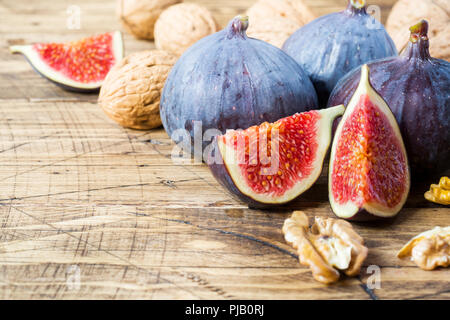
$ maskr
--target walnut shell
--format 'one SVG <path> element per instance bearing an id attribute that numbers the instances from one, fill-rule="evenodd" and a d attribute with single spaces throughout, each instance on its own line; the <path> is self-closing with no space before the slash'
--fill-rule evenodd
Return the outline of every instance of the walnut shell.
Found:
<path id="1" fill-rule="evenodd" d="M 270 18 L 266 18 L 257 20 L 252 23 L 250 20 L 249 28 L 246 34 L 250 37 L 265 41 L 279 48 L 281 48 L 286 40 L 297 30 L 302 26 L 298 24 L 295 21 L 288 19 L 275 16 L 276 17 Z"/>
<path id="2" fill-rule="evenodd" d="M 207 9 L 201 6 L 191 3 L 182 3 L 170 7 L 161 14 L 155 25 L 155 44 L 158 49 L 165 50 L 173 53 L 179 55 L 183 54 L 186 49 L 202 38 L 218 31 L 218 26 L 211 12 Z"/>
<path id="3" fill-rule="evenodd" d="M 388 32 L 391 36 L 400 52 L 407 44 L 410 36 L 409 27 L 417 23 L 423 19 L 428 20 L 429 24 L 430 53 L 432 57 L 438 58 L 450 61 L 450 46 L 448 45 L 450 38 L 450 9 L 446 0 L 399 0 L 393 7 L 391 12 L 387 20 L 386 27 Z"/>
<path id="4" fill-rule="evenodd" d="M 99 98 L 99 104 L 107 115 L 121 125 L 125 127 L 137 129 L 151 129 L 161 126 L 161 121 L 159 113 L 159 108 L 161 93 L 168 75 L 177 58 L 176 56 L 170 53 L 158 50 L 151 50 L 132 54 L 128 56 L 110 70 L 101 88 Z"/>
<path id="5" fill-rule="evenodd" d="M 308 7 L 302 0 L 260 0 L 247 10 L 247 14 L 249 17 L 249 27 L 247 33 L 250 36 L 270 43 L 281 48 L 285 41 L 298 29 L 304 25 L 315 19 L 315 16 Z"/>
<path id="6" fill-rule="evenodd" d="M 154 26 L 157 19 L 164 10 L 170 6 L 181 2 L 183 0 L 117 0 L 116 12 L 125 30 L 139 39 L 145 39 L 152 40 L 154 37 Z"/>

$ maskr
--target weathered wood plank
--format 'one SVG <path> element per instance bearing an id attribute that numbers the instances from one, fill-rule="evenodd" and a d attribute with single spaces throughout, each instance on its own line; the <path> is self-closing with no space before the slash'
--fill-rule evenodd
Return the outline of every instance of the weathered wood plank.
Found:
<path id="1" fill-rule="evenodd" d="M 140 296 L 158 298 L 172 297 L 174 286 L 181 292 L 174 297 L 211 298 L 281 298 L 288 299 L 307 298 L 371 298 L 362 288 L 370 275 L 363 270 L 361 279 L 346 279 L 335 285 L 326 287 L 313 281 L 307 269 L 299 266 L 294 251 L 285 244 L 280 229 L 288 213 L 252 211 L 246 209 L 224 210 L 213 208 L 173 209 L 126 205 L 88 206 L 79 204 L 71 206 L 66 203 L 56 206 L 17 205 L 13 204 L 1 207 L 1 218 L 6 211 L 8 222 L 12 227 L 5 228 L 0 249 L 0 259 L 4 269 L 2 282 L 10 287 L 13 282 L 16 294 L 28 297 L 44 296 L 50 292 L 60 298 L 83 296 L 110 298 L 120 289 L 122 298 Z M 408 220 L 383 227 L 378 226 L 356 225 L 356 229 L 367 239 L 367 246 L 372 249 L 365 266 L 374 265 L 381 267 L 381 288 L 371 293 L 380 298 L 410 298 L 436 295 L 445 297 L 450 284 L 450 270 L 422 271 L 411 264 L 395 258 L 395 252 L 415 233 L 432 226 L 430 215 L 407 210 Z M 82 291 L 77 293 L 71 292 L 63 284 L 68 275 L 62 277 L 61 272 L 71 265 L 78 265 L 82 273 Z M 58 264 L 62 270 L 57 277 L 50 271 L 44 277 L 43 266 L 54 270 Z M 309 209 L 308 213 L 314 215 L 329 215 L 328 210 Z M 23 280 L 24 267 L 35 271 Z M 61 293 L 50 290 L 42 282 L 54 288 L 62 287 Z M 110 285 L 114 290 L 102 292 L 102 287 Z M 107 271 L 97 270 L 101 264 Z M 119 278 L 127 273 L 130 279 Z M 213 290 L 218 290 L 222 294 L 216 295 Z"/>
<path id="2" fill-rule="evenodd" d="M 295 209 L 305 210 L 310 216 L 331 216 L 327 195 L 326 167 L 316 186 L 289 206 L 268 211 L 250 210 L 219 186 L 205 165 L 176 165 L 170 159 L 173 146 L 163 130 L 139 131 L 123 129 L 108 119 L 96 104 L 97 96 L 65 92 L 34 73 L 22 57 L 8 53 L 8 45 L 41 41 L 66 41 L 97 32 L 120 29 L 114 13 L 114 2 L 105 0 L 87 1 L 43 1 L 28 3 L 6 0 L 0 2 L 0 182 L 0 298 L 25 299 L 63 298 L 68 299 L 229 299 L 363 299 L 388 298 L 449 299 L 450 269 L 424 272 L 410 262 L 397 259 L 395 254 L 411 237 L 436 225 L 449 225 L 450 209 L 429 203 L 422 198 L 427 184 L 415 184 L 405 209 L 392 221 L 354 225 L 365 240 L 370 252 L 360 278 L 344 279 L 334 286 L 324 286 L 313 280 L 308 269 L 299 265 L 295 251 L 285 243 L 281 230 L 284 219 Z M 235 15 L 242 12 L 255 1 L 228 1 L 196 0 L 212 10 L 222 25 Z M 345 8 L 346 0 L 308 0 L 315 13 L 320 15 Z M 76 4 L 82 8 L 81 30 L 66 30 L 67 6 Z M 126 53 L 153 48 L 153 42 L 139 41 L 125 33 Z M 381 267 L 381 288 L 372 290 L 366 287 L 371 275 L 365 271 L 371 264 Z M 392 0 L 370 1 L 381 6 L 384 21 Z M 73 289 L 70 282 L 79 269 L 81 287 Z"/>

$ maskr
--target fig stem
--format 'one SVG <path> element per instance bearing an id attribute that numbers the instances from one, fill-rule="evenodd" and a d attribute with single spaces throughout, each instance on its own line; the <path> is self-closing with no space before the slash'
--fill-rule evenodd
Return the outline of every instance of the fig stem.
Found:
<path id="1" fill-rule="evenodd" d="M 246 36 L 246 31 L 248 28 L 249 24 L 249 20 L 248 16 L 244 15 L 238 15 L 230 22 L 229 29 L 229 37 L 235 35 L 241 35 L 244 39 Z"/>
<path id="2" fill-rule="evenodd" d="M 414 43 L 418 41 L 420 39 L 424 40 L 428 40 L 428 35 L 427 37 L 428 31 L 428 22 L 425 20 L 421 20 L 420 22 L 410 27 L 411 36 L 410 37 L 410 41 Z"/>
<path id="3" fill-rule="evenodd" d="M 428 28 L 428 22 L 425 20 L 421 20 L 420 22 L 410 27 L 410 33 L 411 31 L 410 40 L 407 45 L 407 46 L 401 54 L 401 55 L 410 58 L 408 59 L 414 58 L 418 58 L 424 60 L 431 58 L 429 51 L 429 47 Z"/>
<path id="4" fill-rule="evenodd" d="M 346 11 L 352 14 L 362 13 L 366 13 L 366 0 L 349 0 L 348 3 L 348 5 Z"/>

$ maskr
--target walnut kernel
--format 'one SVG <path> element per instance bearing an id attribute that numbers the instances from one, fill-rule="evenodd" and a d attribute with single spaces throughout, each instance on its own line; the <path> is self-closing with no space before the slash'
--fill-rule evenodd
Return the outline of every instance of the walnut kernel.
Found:
<path id="1" fill-rule="evenodd" d="M 446 267 L 450 266 L 450 226 L 444 228 L 438 227 L 420 234 L 409 241 L 397 254 L 399 258 L 404 258 L 409 257 L 421 268 L 428 271 L 440 267 Z"/>
<path id="2" fill-rule="evenodd" d="M 440 204 L 446 205 L 450 205 L 450 179 L 447 177 L 442 177 L 440 181 L 439 185 L 433 184 L 431 185 L 430 190 L 425 193 L 425 198 L 430 201 L 433 202 Z"/>
<path id="3" fill-rule="evenodd" d="M 162 124 L 159 113 L 159 106 L 161 93 L 167 77 L 172 67 L 177 60 L 176 56 L 166 52 L 158 50 L 151 50 L 136 53 L 129 55 L 111 69 L 106 78 L 100 91 L 99 100 L 99 104 L 107 115 L 122 126 L 137 129 L 150 129 L 158 127 Z"/>
<path id="4" fill-rule="evenodd" d="M 329 218 L 315 217 L 315 223 L 310 227 L 306 214 L 300 211 L 296 211 L 284 222 L 283 231 L 286 241 L 294 247 L 298 252 L 300 263 L 310 267 L 315 280 L 327 284 L 338 281 L 340 274 L 338 270 L 342 271 L 349 276 L 354 276 L 359 274 L 362 264 L 367 256 L 369 250 L 363 245 L 364 241 L 353 229 L 350 223 L 343 220 Z"/>
<path id="5" fill-rule="evenodd" d="M 202 38 L 214 33 L 218 30 L 218 26 L 212 14 L 208 9 L 193 3 L 182 3 L 170 7 L 161 14 L 156 23 L 155 28 L 155 44 L 157 48 L 171 52 L 178 55 L 182 55 L 186 49 Z"/>

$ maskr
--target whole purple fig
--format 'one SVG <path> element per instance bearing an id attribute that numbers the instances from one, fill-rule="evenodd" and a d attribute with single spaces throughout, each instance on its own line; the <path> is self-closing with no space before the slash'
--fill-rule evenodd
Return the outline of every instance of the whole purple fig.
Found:
<path id="1" fill-rule="evenodd" d="M 370 80 L 374 88 L 388 104 L 395 116 L 399 124 L 408 154 L 413 176 L 417 178 L 426 174 L 441 174 L 450 168 L 450 63 L 444 60 L 432 58 L 429 53 L 428 26 L 427 21 L 423 20 L 410 28 L 411 34 L 409 44 L 401 54 L 397 57 L 378 60 L 368 64 L 371 71 Z M 333 91 L 329 100 L 328 105 L 342 104 L 347 105 L 357 87 L 360 76 L 360 68 L 357 68 L 340 80 Z"/>
<path id="2" fill-rule="evenodd" d="M 199 41 L 184 53 L 175 65 L 169 75 L 163 91 L 160 105 L 161 117 L 165 130 L 178 143 L 184 130 L 192 140 L 187 142 L 196 149 L 204 149 L 213 142 L 213 130 L 205 134 L 208 129 L 216 129 L 216 133 L 224 133 L 228 129 L 241 129 L 266 122 L 274 122 L 281 118 L 305 111 L 316 109 L 318 105 L 316 92 L 309 78 L 297 62 L 283 51 L 265 42 L 247 37 L 248 18 L 239 16 L 233 19 L 225 29 Z M 201 144 L 197 143 L 198 139 L 204 140 Z M 191 153 L 198 153 L 191 148 Z"/>
<path id="3" fill-rule="evenodd" d="M 294 58 L 303 68 L 307 72 L 315 87 L 318 95 L 320 107 L 325 107 L 330 94 L 337 82 L 346 74 L 353 69 L 370 61 L 397 55 L 397 51 L 392 40 L 381 23 L 366 13 L 366 0 L 349 0 L 346 10 L 322 16 L 297 30 L 283 45 L 283 50 Z"/>

